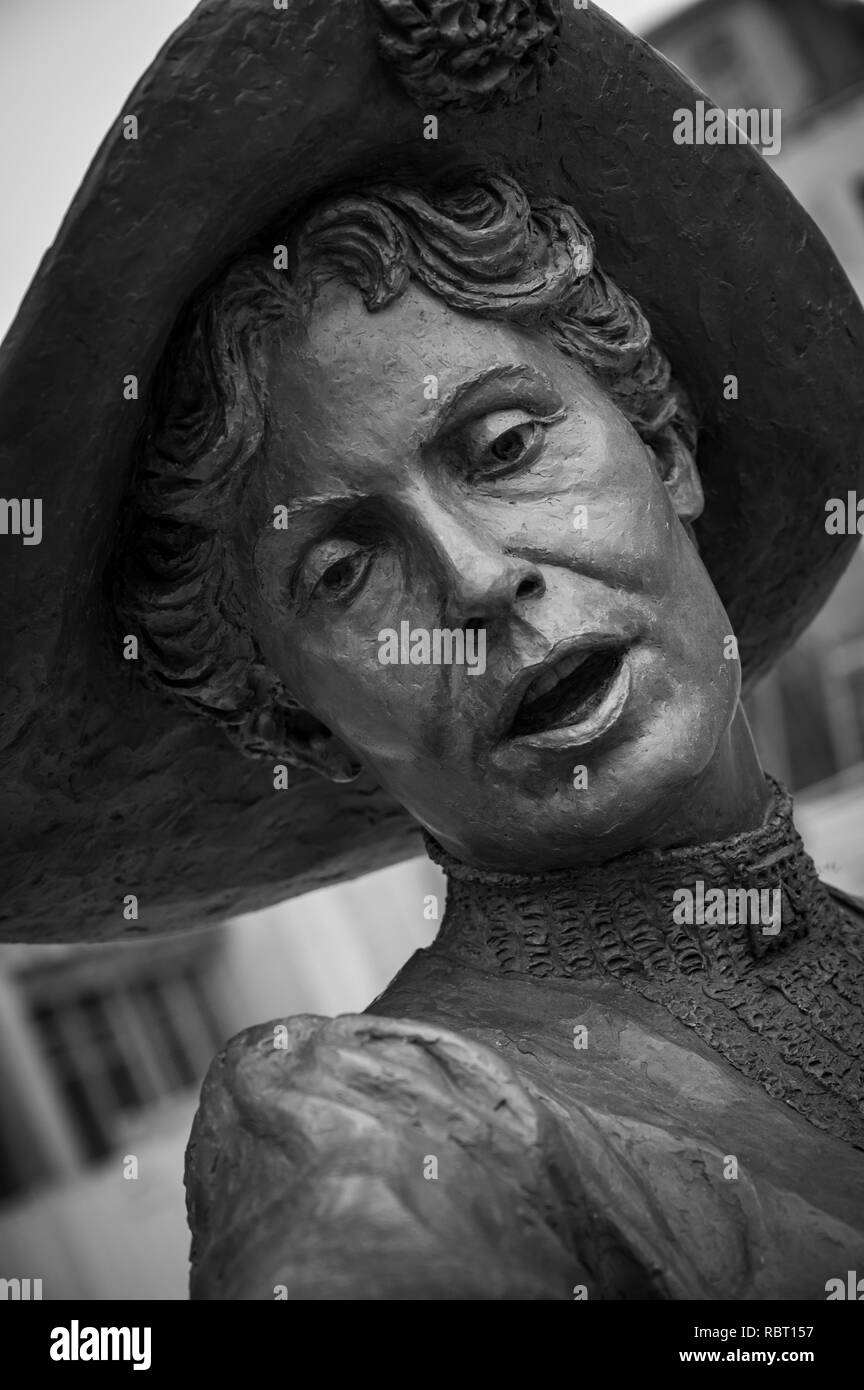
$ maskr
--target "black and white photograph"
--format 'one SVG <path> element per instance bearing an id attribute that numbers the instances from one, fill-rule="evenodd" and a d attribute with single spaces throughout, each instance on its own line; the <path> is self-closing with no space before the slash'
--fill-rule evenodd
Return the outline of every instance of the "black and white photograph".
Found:
<path id="1" fill-rule="evenodd" d="M 0 806 L 0 1295 L 5 1321 L 26 1374 L 175 1373 L 187 1328 L 257 1339 L 262 1365 L 283 1354 L 292 1314 L 188 1314 L 185 1302 L 557 1302 L 574 1304 L 559 1326 L 622 1370 L 658 1373 L 688 1363 L 805 1363 L 832 1385 L 864 1336 L 858 1315 L 821 1305 L 864 1301 L 864 130 L 864 0 L 201 0 L 0 0 Z M 200 1373 L 229 1367 L 212 1345 Z M 250 1340 L 233 1371 L 255 1372 Z"/>

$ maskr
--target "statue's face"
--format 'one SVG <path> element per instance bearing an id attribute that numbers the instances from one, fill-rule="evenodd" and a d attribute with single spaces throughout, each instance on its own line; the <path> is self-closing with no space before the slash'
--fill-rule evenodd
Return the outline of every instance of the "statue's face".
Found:
<path id="1" fill-rule="evenodd" d="M 457 313 L 413 285 L 383 312 L 369 315 L 355 289 L 330 284 L 317 299 L 308 336 L 273 347 L 268 383 L 273 416 L 264 494 L 250 500 L 255 575 L 249 600 L 263 654 L 291 692 L 323 725 L 318 748 L 347 747 L 446 848 L 471 863 L 523 872 L 618 854 L 645 842 L 705 772 L 728 735 L 739 692 L 739 663 L 729 658 L 729 620 L 682 522 L 699 514 L 699 480 L 686 452 L 660 461 L 587 372 L 536 333 Z M 435 655 L 434 633 L 468 626 L 464 665 L 441 639 L 437 662 L 392 664 L 387 657 Z"/>

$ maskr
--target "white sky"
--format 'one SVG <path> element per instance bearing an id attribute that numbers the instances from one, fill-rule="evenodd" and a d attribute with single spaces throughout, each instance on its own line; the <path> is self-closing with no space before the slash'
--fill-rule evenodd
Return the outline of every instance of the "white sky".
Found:
<path id="1" fill-rule="evenodd" d="M 195 7 L 191 0 L 0 0 L 0 187 L 3 191 L 4 214 L 0 224 L 0 338 L 6 331 L 45 250 L 49 246 L 99 144 L 133 86 L 167 38 Z M 601 7 L 631 29 L 639 30 L 685 7 L 688 0 L 606 0 Z"/>

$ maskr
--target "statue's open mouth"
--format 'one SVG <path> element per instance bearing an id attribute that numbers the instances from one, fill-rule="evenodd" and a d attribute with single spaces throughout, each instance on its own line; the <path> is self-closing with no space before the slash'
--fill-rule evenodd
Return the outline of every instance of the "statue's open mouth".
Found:
<path id="1" fill-rule="evenodd" d="M 552 664 L 546 664 L 524 692 L 509 732 L 511 738 L 530 736 L 553 730 L 593 724 L 593 716 L 601 711 L 621 676 L 626 649 L 623 645 L 606 645 L 599 648 L 571 652 L 562 656 Z"/>

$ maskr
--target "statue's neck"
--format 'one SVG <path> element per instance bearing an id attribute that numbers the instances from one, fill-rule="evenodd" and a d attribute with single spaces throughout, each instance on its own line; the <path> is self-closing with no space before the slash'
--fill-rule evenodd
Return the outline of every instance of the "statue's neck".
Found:
<path id="1" fill-rule="evenodd" d="M 835 918 L 837 910 L 805 850 L 793 822 L 790 798 L 773 779 L 767 779 L 769 808 L 761 825 L 725 839 L 684 848 L 640 850 L 596 866 L 539 874 L 494 873 L 463 865 L 426 836 L 429 853 L 448 875 L 447 910 L 436 946 L 481 966 L 548 977 L 614 976 L 619 979 L 659 979 L 707 971 L 738 978 L 754 962 L 781 953 L 819 921 Z"/>
<path id="2" fill-rule="evenodd" d="M 502 987 L 515 975 L 543 987 L 572 982 L 574 993 L 619 985 L 685 1026 L 737 1070 L 829 1133 L 864 1148 L 864 977 L 860 923 L 821 882 L 793 824 L 790 798 L 769 778 L 769 809 L 760 826 L 718 841 L 682 848 L 644 850 L 576 871 L 523 875 L 484 872 L 457 862 L 427 837 L 428 852 L 448 873 L 447 907 L 440 934 L 428 954 L 452 967 L 483 970 Z"/>

